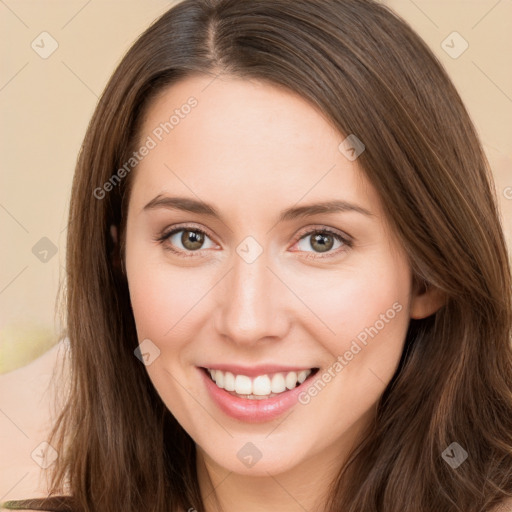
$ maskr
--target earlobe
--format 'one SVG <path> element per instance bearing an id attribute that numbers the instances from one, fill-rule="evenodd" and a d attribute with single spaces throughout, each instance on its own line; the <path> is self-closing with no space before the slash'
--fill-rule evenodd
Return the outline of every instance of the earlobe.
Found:
<path id="1" fill-rule="evenodd" d="M 414 319 L 423 319 L 437 312 L 445 303 L 445 294 L 438 288 L 426 282 L 418 283 L 416 280 L 413 288 L 410 309 L 410 317 Z"/>

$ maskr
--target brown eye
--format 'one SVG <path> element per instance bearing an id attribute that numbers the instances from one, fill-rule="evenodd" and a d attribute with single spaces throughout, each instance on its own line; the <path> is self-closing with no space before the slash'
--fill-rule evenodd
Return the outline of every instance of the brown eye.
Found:
<path id="1" fill-rule="evenodd" d="M 192 227 L 181 227 L 175 229 L 160 236 L 157 240 L 167 249 L 182 256 L 192 256 L 201 255 L 201 250 L 215 247 L 215 245 L 207 234 L 203 230 Z"/>
<path id="2" fill-rule="evenodd" d="M 311 247 L 319 252 L 326 252 L 330 250 L 334 245 L 334 236 L 330 234 L 326 235 L 326 234 L 317 233 L 313 235 L 312 234 L 310 243 Z"/>
<path id="3" fill-rule="evenodd" d="M 300 238 L 297 243 L 298 251 L 305 252 L 307 258 L 318 258 L 334 256 L 352 247 L 352 243 L 350 239 L 345 237 L 338 233 L 325 228 L 323 229 L 318 229 L 308 232 Z"/>
<path id="4" fill-rule="evenodd" d="M 182 244 L 185 249 L 193 251 L 201 248 L 201 247 L 204 242 L 204 233 L 198 231 L 190 230 L 184 229 L 186 230 L 182 230 L 181 240 L 180 240 Z"/>

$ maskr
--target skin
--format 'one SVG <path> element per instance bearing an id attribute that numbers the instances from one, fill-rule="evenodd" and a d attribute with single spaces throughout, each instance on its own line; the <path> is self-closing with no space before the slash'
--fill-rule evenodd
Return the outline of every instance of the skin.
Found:
<path id="1" fill-rule="evenodd" d="M 127 219 L 125 265 L 139 341 L 150 339 L 161 353 L 146 369 L 160 397 L 198 446 L 197 466 L 200 485 L 209 512 L 217 509 L 210 493 L 213 484 L 223 511 L 315 510 L 349 450 L 374 416 L 375 406 L 399 363 L 409 319 L 430 316 L 441 304 L 433 290 L 425 292 L 413 288 L 410 266 L 403 250 L 387 224 L 378 193 L 361 172 L 357 160 L 349 161 L 337 148 L 344 138 L 310 103 L 294 93 L 264 82 L 230 77 L 193 76 L 171 86 L 150 105 L 141 129 L 141 142 L 193 94 L 199 103 L 139 164 L 135 172 Z M 209 397 L 197 368 L 208 363 L 236 363 L 244 365 L 271 363 L 320 368 L 320 374 L 349 349 L 356 336 L 375 322 L 397 302 L 402 308 L 307 405 L 298 404 L 276 420 L 257 424 L 242 422 L 224 414 Z M 281 209 L 329 200 L 344 200 L 369 211 L 370 215 L 347 211 L 276 222 Z M 221 213 L 223 221 L 200 214 L 163 208 L 144 210 L 144 206 L 159 194 L 199 199 L 213 205 Z M 182 223 L 207 232 L 203 245 L 193 251 L 181 244 L 182 231 L 162 244 L 155 240 L 162 231 Z M 329 238 L 332 247 L 324 254 L 310 233 L 327 227 L 353 239 L 352 247 Z M 235 250 L 248 235 L 254 238 L 264 252 L 250 265 Z M 236 454 L 250 440 L 263 455 L 253 467 L 245 467 Z M 184 258 L 164 248 L 173 246 L 193 256 Z"/>

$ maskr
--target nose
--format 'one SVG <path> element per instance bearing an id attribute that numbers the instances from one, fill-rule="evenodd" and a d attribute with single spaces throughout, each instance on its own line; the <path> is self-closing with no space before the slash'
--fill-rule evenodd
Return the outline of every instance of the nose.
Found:
<path id="1" fill-rule="evenodd" d="M 255 261 L 249 262 L 237 254 L 233 256 L 231 269 L 216 288 L 216 298 L 215 325 L 218 334 L 236 344 L 247 346 L 256 343 L 260 344 L 264 340 L 274 342 L 285 337 L 290 328 L 292 316 L 290 306 L 292 302 L 291 293 L 272 270 L 265 251 Z"/>

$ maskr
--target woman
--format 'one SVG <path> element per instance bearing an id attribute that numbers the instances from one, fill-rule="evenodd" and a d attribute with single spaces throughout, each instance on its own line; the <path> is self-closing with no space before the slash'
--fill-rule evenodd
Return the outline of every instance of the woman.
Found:
<path id="1" fill-rule="evenodd" d="M 59 451 L 48 499 L 4 504 L 9 509 L 94 511 L 206 511 L 257 510 L 473 512 L 504 510 L 512 495 L 512 386 L 510 269 L 488 165 L 467 113 L 455 89 L 430 50 L 409 27 L 384 6 L 369 0 L 257 0 L 184 0 L 157 20 L 131 48 L 110 80 L 89 126 L 74 177 L 67 245 L 67 306 L 72 382 L 68 400 L 49 441 Z"/>

